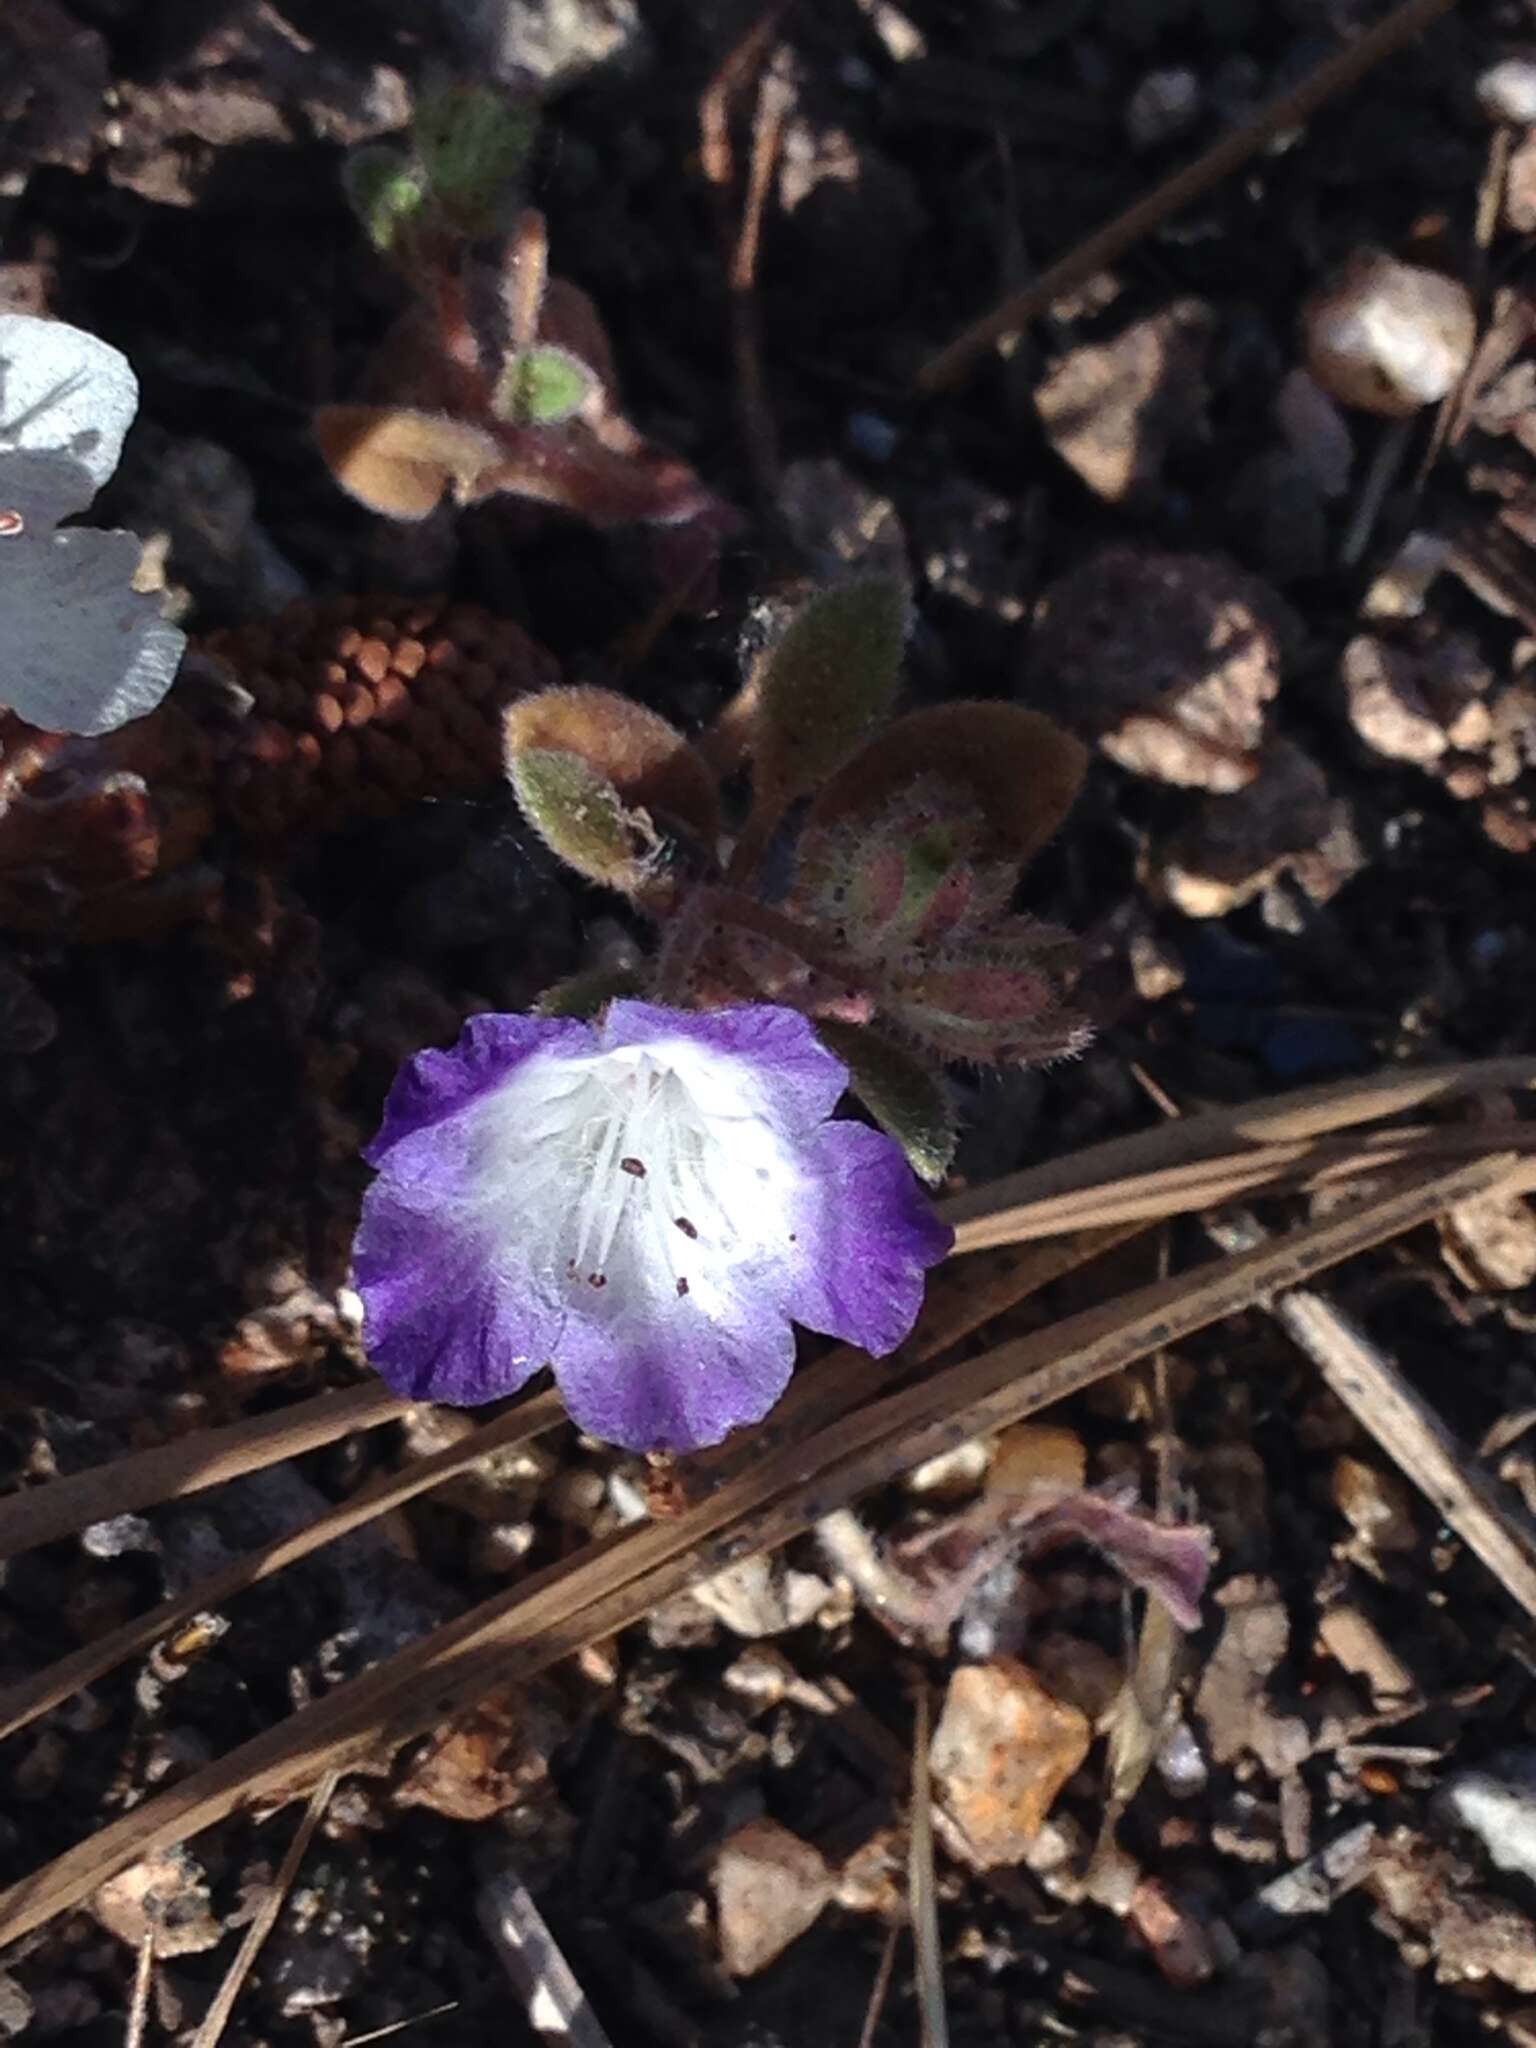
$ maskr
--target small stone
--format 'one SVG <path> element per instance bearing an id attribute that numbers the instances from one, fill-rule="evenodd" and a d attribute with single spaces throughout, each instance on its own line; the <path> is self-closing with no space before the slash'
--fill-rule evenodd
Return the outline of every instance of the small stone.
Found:
<path id="1" fill-rule="evenodd" d="M 1255 899 L 1281 872 L 1291 871 L 1313 902 L 1327 901 L 1364 863 L 1347 804 L 1332 797 L 1323 769 L 1291 741 L 1275 740 L 1265 751 L 1258 776 L 1234 794 L 1208 797 L 1163 850 L 1157 880 L 1170 902 L 1188 917 L 1219 918 Z"/>
<path id="2" fill-rule="evenodd" d="M 1332 1500 L 1362 1542 L 1377 1552 L 1407 1552 L 1417 1547 L 1419 1537 L 1412 1511 L 1411 1496 L 1404 1482 L 1393 1473 L 1346 1453 L 1336 1460 L 1331 1479 Z"/>
<path id="3" fill-rule="evenodd" d="M 1064 1904 L 1076 1904 L 1085 1894 L 1085 1877 L 1090 1858 L 1090 1845 L 1083 1826 L 1069 1813 L 1048 1817 L 1027 1848 L 1023 1861 L 1025 1866 L 1051 1896 Z"/>
<path id="4" fill-rule="evenodd" d="M 1350 718 L 1359 736 L 1380 755 L 1429 767 L 1450 749 L 1474 746 L 1488 737 L 1488 715 L 1483 702 L 1494 680 L 1469 637 L 1450 633 L 1424 648 L 1403 647 L 1369 633 L 1354 637 L 1343 652 L 1342 671 Z"/>
<path id="5" fill-rule="evenodd" d="M 1514 1291 L 1536 1282 L 1536 1214 L 1525 1199 L 1493 1192 L 1467 1199 L 1453 1206 L 1441 1221 L 1441 1243 L 1447 1262 L 1464 1284 L 1475 1291 Z"/>
<path id="6" fill-rule="evenodd" d="M 1536 1882 L 1536 1753 L 1526 1751 L 1504 1756 L 1493 1770 L 1467 1770 L 1456 1773 L 1436 1795 L 1437 1809 L 1476 1836 L 1496 1866 Z"/>
<path id="7" fill-rule="evenodd" d="M 1081 1489 L 1086 1481 L 1086 1450 L 1077 1432 L 1062 1426 L 1024 1422 L 1005 1430 L 997 1439 L 986 1481 L 989 1494 L 1025 1494 L 1038 1487 L 1074 1491 Z"/>
<path id="8" fill-rule="evenodd" d="M 1169 449 L 1193 427 L 1205 402 L 1205 360 L 1213 318 L 1205 303 L 1188 298 L 1131 325 L 1109 341 L 1078 344 L 1048 370 L 1034 397 L 1049 444 L 1100 499 L 1121 504 L 1138 490 L 1155 486 Z"/>
<path id="9" fill-rule="evenodd" d="M 460 32 L 469 55 L 502 81 L 520 76 L 534 82 L 543 98 L 565 91 L 595 70 L 636 66 L 644 55 L 646 37 L 638 0 L 445 0 L 444 8 Z"/>
<path id="10" fill-rule="evenodd" d="M 1339 274 L 1308 300 L 1303 316 L 1309 370 L 1321 388 L 1340 403 L 1401 419 L 1446 397 L 1455 388 L 1469 362 L 1476 337 L 1476 312 L 1465 286 L 1439 272 L 1405 264 L 1381 252 L 1365 251 L 1353 256 Z"/>
<path id="11" fill-rule="evenodd" d="M 0 2034 L 9 2039 L 23 2034 L 31 2024 L 34 2016 L 33 2001 L 9 1973 L 0 1972 Z"/>
<path id="12" fill-rule="evenodd" d="M 833 1894 L 830 1870 L 820 1851 L 775 1821 L 760 1818 L 740 1829 L 724 1843 L 717 1858 L 713 1876 L 722 1964 L 731 1977 L 748 1977 L 763 1971 L 814 1924 Z"/>
<path id="13" fill-rule="evenodd" d="M 1318 1624 L 1318 1638 L 1321 1645 L 1345 1670 L 1366 1680 L 1374 1706 L 1385 1709 L 1413 1699 L 1417 1690 L 1410 1671 L 1392 1651 L 1363 1610 L 1352 1602 L 1341 1602 L 1327 1609 Z"/>
<path id="14" fill-rule="evenodd" d="M 1181 1990 L 1192 1990 L 1210 1981 L 1217 1969 L 1214 1947 L 1203 1923 L 1156 1878 L 1142 1878 L 1130 1900 L 1128 1923 L 1146 1944 L 1164 1978 Z"/>
<path id="15" fill-rule="evenodd" d="M 1140 930 L 1132 937 L 1129 948 L 1129 963 L 1137 995 L 1145 1002 L 1157 1002 L 1165 999 L 1183 987 L 1186 977 L 1183 963 L 1174 949 L 1149 932 Z"/>
<path id="16" fill-rule="evenodd" d="M 1285 1656 L 1289 1641 L 1289 1616 L 1274 1581 L 1245 1573 L 1228 1581 L 1214 1597 L 1225 1613 L 1221 1637 L 1200 1679 L 1194 1705 L 1206 1729 L 1211 1756 L 1218 1763 L 1232 1763 L 1246 1751 L 1255 1754 L 1274 1778 L 1287 1777 L 1312 1750 L 1312 1738 L 1300 1717 L 1276 1713 L 1268 1701 L 1268 1681 Z"/>
<path id="17" fill-rule="evenodd" d="M 1281 681 L 1280 602 L 1263 582 L 1215 556 L 1116 547 L 1105 550 L 1049 587 L 1027 655 L 1026 693 L 1030 701 L 1079 730 L 1122 768 L 1161 782 L 1222 792 L 1240 791 L 1258 772 L 1267 708 Z"/>
<path id="18" fill-rule="evenodd" d="M 1536 124 L 1536 62 L 1529 57 L 1512 56 L 1496 63 L 1484 70 L 1476 81 L 1475 92 L 1480 108 L 1490 120 L 1513 127 L 1530 127 Z"/>
<path id="19" fill-rule="evenodd" d="M 891 1826 L 876 1831 L 847 1858 L 836 1878 L 835 1901 L 847 1911 L 872 1913 L 892 1923 L 905 1914 L 908 1852 L 908 1839 L 905 1827 Z"/>
<path id="20" fill-rule="evenodd" d="M 1148 73 L 1134 89 L 1125 109 L 1126 132 L 1133 148 L 1139 151 L 1156 149 L 1188 132 L 1202 111 L 1203 96 L 1199 75 L 1187 67 L 1168 67 Z"/>
<path id="21" fill-rule="evenodd" d="M 693 1599 L 738 1636 L 751 1640 L 787 1633 L 812 1621 L 831 1598 L 831 1586 L 817 1575 L 788 1568 L 780 1558 L 759 1554 L 695 1584 L 691 1590 Z"/>
<path id="22" fill-rule="evenodd" d="M 779 484 L 779 507 L 790 535 L 815 579 L 829 582 L 855 566 L 867 572 L 893 574 L 905 580 L 908 572 L 906 536 L 894 504 L 862 482 L 833 458 L 804 458 L 785 465 Z"/>
<path id="23" fill-rule="evenodd" d="M 1086 1757 L 1091 1733 L 1087 1717 L 1078 1709 L 1056 1699 L 1024 1664 L 1011 1657 L 998 1657 L 985 1664 L 963 1666 L 952 1675 L 931 1751 L 931 1766 L 948 1808 L 963 1830 L 981 1869 L 1020 1863 L 1056 1797 Z"/>
<path id="24" fill-rule="evenodd" d="M 206 1952 L 223 1939 L 223 1926 L 213 1917 L 208 1883 L 202 1867 L 181 1847 L 155 1853 L 106 1882 L 90 1900 L 90 1911 L 105 1929 L 134 1951 L 141 1947 L 147 1934 L 153 1932 L 156 1955 L 163 1958 Z"/>
<path id="25" fill-rule="evenodd" d="M 486 1698 L 474 1710 L 440 1727 L 391 1793 L 396 1806 L 426 1808 L 451 1820 L 484 1821 L 526 1802 L 545 1789 L 548 1777 L 547 1756 L 562 1732 L 547 1708 L 536 1705 L 534 1696 L 509 1687 Z"/>
<path id="26" fill-rule="evenodd" d="M 1373 619 L 1396 619 L 1422 616 L 1430 587 L 1445 567 L 1451 551 L 1450 545 L 1441 535 L 1417 530 L 1409 535 L 1368 587 L 1362 602 L 1362 614 Z"/>

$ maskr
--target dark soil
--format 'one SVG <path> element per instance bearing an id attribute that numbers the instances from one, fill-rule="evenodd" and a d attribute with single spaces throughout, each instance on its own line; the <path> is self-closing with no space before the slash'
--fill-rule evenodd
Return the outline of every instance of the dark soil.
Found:
<path id="1" fill-rule="evenodd" d="M 570 679 L 619 683 L 696 729 L 731 692 L 753 606 L 849 554 L 850 505 L 889 500 L 917 582 L 911 698 L 1020 695 L 1071 723 L 1093 722 L 1070 674 L 1032 654 L 1032 621 L 1049 586 L 1108 547 L 1224 556 L 1248 573 L 1281 652 L 1259 751 L 1299 748 L 1307 797 L 1233 855 L 1224 798 L 1098 760 L 1070 825 L 1031 873 L 1027 907 L 1085 935 L 1096 1046 L 1047 1073 L 954 1076 L 969 1121 L 957 1174 L 975 1181 L 1157 1119 L 1138 1068 L 1186 1104 L 1239 1100 L 1401 1059 L 1520 1052 L 1536 1044 L 1536 943 L 1521 780 L 1470 792 L 1372 747 L 1351 722 L 1339 665 L 1369 588 L 1409 531 L 1502 536 L 1503 594 L 1446 572 L 1401 637 L 1420 652 L 1461 635 L 1498 696 L 1530 666 L 1516 510 L 1536 482 L 1536 441 L 1481 412 L 1414 483 L 1433 415 L 1423 415 L 1356 567 L 1339 545 L 1382 425 L 1354 412 L 1354 489 L 1330 500 L 1288 453 L 1274 414 L 1308 292 L 1353 248 L 1378 245 L 1468 281 L 1485 312 L 1525 303 L 1531 244 L 1507 226 L 1480 250 L 1473 228 L 1492 138 L 1472 88 L 1493 58 L 1536 41 L 1526 0 L 1468 0 L 1309 127 L 1194 204 L 951 392 L 917 401 L 909 381 L 924 355 L 1384 9 L 1379 0 L 915 0 L 784 11 L 789 116 L 759 272 L 763 362 L 785 485 L 765 501 L 743 438 L 717 202 L 700 166 L 699 96 L 755 11 L 717 0 L 542 0 L 503 0 L 531 47 L 565 46 L 531 178 L 557 270 L 590 292 L 611 334 L 629 416 L 739 510 L 709 603 L 675 618 L 637 668 L 621 652 L 668 588 L 664 541 L 507 505 L 391 528 L 339 492 L 311 440 L 312 408 L 355 395 L 402 292 L 343 202 L 343 148 L 399 126 L 423 81 L 463 60 L 453 0 L 21 0 L 15 108 L 0 77 L 0 306 L 52 312 L 118 344 L 140 374 L 143 410 L 101 514 L 166 542 L 166 582 L 196 631 L 272 614 L 290 597 L 438 592 L 517 621 Z M 364 1375 L 346 1266 L 368 1139 L 397 1064 L 483 1007 L 523 1008 L 551 981 L 632 942 L 625 916 L 532 844 L 489 764 L 486 788 L 263 846 L 221 811 L 160 928 L 86 942 L 43 921 L 0 933 L 0 1471 L 20 1485 Z M 1256 1579 L 1284 1619 L 1254 1712 L 1305 1723 L 1304 1760 L 1272 1770 L 1252 1734 L 1187 1797 L 1152 1776 L 1120 1833 L 1211 1952 L 1209 1981 L 1187 1984 L 1118 1913 L 1021 1870 L 986 1881 L 940 1854 L 947 1991 L 955 2042 L 1438 2044 L 1536 2040 L 1536 1969 L 1436 1950 L 1447 1913 L 1510 1914 L 1534 1945 L 1532 1885 L 1448 1830 L 1433 1795 L 1455 1774 L 1533 1743 L 1530 1621 L 1389 1470 L 1398 1546 L 1351 1536 L 1335 1460 L 1385 1465 L 1273 1325 L 1255 1313 L 1195 1341 L 1169 1368 L 1184 1506 L 1220 1543 L 1214 1593 Z M 911 1667 L 838 1588 L 810 1622 L 767 1630 L 791 1680 L 755 1694 L 743 1632 L 690 1599 L 564 1670 L 425 1782 L 415 1752 L 341 1787 L 226 2038 L 334 2047 L 402 2021 L 420 2041 L 534 2040 L 474 1915 L 479 1878 L 509 1861 L 537 1896 L 612 2042 L 854 2048 L 887 1924 L 845 1895 L 764 1974 L 732 1985 L 717 1962 L 709 1876 L 721 1841 L 766 1813 L 841 1866 L 905 1810 Z M 565 1434 L 246 1594 L 208 1643 L 124 1669 L 0 1748 L 0 1873 L 8 1881 L 427 1627 L 618 1522 L 645 1475 Z M 441 1440 L 393 1428 L 9 1564 L 0 1601 L 0 1679 L 16 1678 Z M 1536 1289 L 1447 1264 L 1430 1233 L 1346 1268 L 1332 1288 L 1469 1447 L 1532 1403 Z M 1126 495 L 1108 503 L 1063 456 L 1034 393 L 1071 354 L 1191 300 L 1203 342 L 1156 401 L 1170 422 Z M 0 2029 L 96 2045 L 122 2040 L 136 1959 L 120 1912 L 96 1908 L 52 1924 L 0 1974 Z M 198 1837 L 178 1914 L 211 1914 L 207 1941 L 161 1944 L 148 2030 L 190 2043 L 298 1809 Z M 1362 1884 L 1321 1913 L 1261 1927 L 1245 1906 L 1280 1872 L 1364 1820 L 1417 1875 L 1422 1911 Z M 1058 1414 L 1087 1444 L 1090 1479 L 1133 1475 L 1152 1498 L 1157 1420 L 1140 1377 Z M 1040 1626 L 1122 1654 L 1117 1583 L 1076 1550 L 1042 1571 Z M 1418 1708 L 1395 1718 L 1319 1642 L 1322 1613 L 1357 1606 L 1410 1674 Z M 1177 134 L 1133 148 L 1126 109 L 1150 73 L 1192 71 L 1201 103 Z M 1087 1844 L 1104 1807 L 1100 1746 L 1057 1808 Z M 919 2038 L 905 1941 L 877 2043 Z M 889 1750 L 807 1700 L 843 1685 L 891 1734 Z M 1184 915 L 1170 867 L 1232 885 L 1216 916 Z M 1217 1600 L 1188 1660 L 1193 1688 L 1221 1633 Z M 1209 1253 L 1194 1223 L 1168 1233 L 1175 1263 Z M 935 1508 L 896 1491 L 881 1519 Z M 1517 1441 L 1504 1473 L 1536 1488 Z"/>

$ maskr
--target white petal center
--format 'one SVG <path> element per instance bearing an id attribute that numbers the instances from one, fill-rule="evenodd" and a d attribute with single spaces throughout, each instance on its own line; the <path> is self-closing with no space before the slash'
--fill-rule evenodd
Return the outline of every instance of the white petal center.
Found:
<path id="1" fill-rule="evenodd" d="M 537 1054 L 473 1110 L 472 1171 L 480 1227 L 508 1244 L 570 1310 L 611 1321 L 668 1310 L 683 1301 L 708 1318 L 728 1316 L 755 1275 L 785 1260 L 796 1240 L 794 1211 L 803 1173 L 795 1154 L 767 1117 L 754 1071 L 744 1063 L 681 1039 L 578 1056 Z"/>

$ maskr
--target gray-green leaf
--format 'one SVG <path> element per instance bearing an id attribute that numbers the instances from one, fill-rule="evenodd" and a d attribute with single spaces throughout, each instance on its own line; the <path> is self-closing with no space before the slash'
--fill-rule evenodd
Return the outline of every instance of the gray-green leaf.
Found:
<path id="1" fill-rule="evenodd" d="M 835 586 L 812 597 L 791 619 L 779 639 L 765 654 L 758 684 L 757 774 L 760 790 L 782 805 L 818 788 L 890 710 L 896 693 L 908 619 L 908 595 L 903 583 L 892 577 L 867 577 Z"/>
<path id="2" fill-rule="evenodd" d="M 628 811 L 613 784 L 578 754 L 550 749 L 530 749 L 516 754 L 509 766 L 510 780 L 524 816 L 554 853 L 586 878 L 627 893 L 642 883 L 659 850 L 658 839 L 644 813 Z"/>
<path id="3" fill-rule="evenodd" d="M 851 1087 L 885 1131 L 901 1144 L 915 1172 L 929 1184 L 941 1181 L 953 1158 L 958 1136 L 954 1115 L 941 1075 L 913 1053 L 871 1028 L 830 1019 L 817 1019 L 816 1031 L 831 1052 L 848 1067 Z"/>

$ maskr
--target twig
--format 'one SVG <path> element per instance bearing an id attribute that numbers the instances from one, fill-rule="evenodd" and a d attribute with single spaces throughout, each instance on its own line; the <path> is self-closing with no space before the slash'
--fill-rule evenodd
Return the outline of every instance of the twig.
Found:
<path id="1" fill-rule="evenodd" d="M 245 1419 L 64 1477 L 0 1501 L 0 1560 L 113 1516 L 173 1500 L 320 1447 L 352 1432 L 374 1428 L 407 1414 L 414 1405 L 375 1381 L 364 1385 L 315 1397 L 276 1414 Z"/>
<path id="2" fill-rule="evenodd" d="M 775 0 L 726 56 L 699 99 L 701 164 L 714 192 L 729 293 L 732 349 L 739 411 L 755 488 L 764 505 L 773 503 L 777 480 L 776 438 L 766 400 L 755 297 L 756 264 L 762 216 L 776 161 L 788 104 L 787 87 L 771 68 L 761 84 L 757 101 L 745 199 L 740 220 L 735 219 L 736 162 L 730 131 L 731 106 L 768 59 L 786 0 Z"/>
<path id="3" fill-rule="evenodd" d="M 141 2048 L 145 2037 L 155 1949 L 155 1927 L 152 1921 L 145 1928 L 139 1947 L 125 2033 L 124 2048 Z"/>
<path id="4" fill-rule="evenodd" d="M 0 1691 L 0 1741 L 6 1738 L 78 1690 L 155 1643 L 197 1613 L 216 1610 L 250 1586 L 260 1583 L 293 1563 L 466 1470 L 483 1457 L 529 1440 L 564 1420 L 564 1411 L 557 1395 L 547 1393 L 525 1401 L 448 1448 L 370 1484 L 353 1497 L 283 1537 L 235 1558 L 228 1566 L 193 1583 L 187 1590 L 96 1638 L 36 1673 Z"/>
<path id="5" fill-rule="evenodd" d="M 339 1773 L 327 1772 L 315 1787 L 302 1818 L 276 1874 L 246 1930 L 243 1940 L 195 2037 L 192 2048 L 217 2048 L 241 1991 L 278 1918 L 315 1831 L 335 1789 Z"/>
<path id="6" fill-rule="evenodd" d="M 460 2001 L 455 1999 L 446 2001 L 422 2012 L 355 2036 L 348 2036 L 340 2043 L 340 2048 L 371 2048 L 373 2044 L 437 2017 L 443 2016 L 458 2009 Z"/>
<path id="7" fill-rule="evenodd" d="M 858 2048 L 874 2048 L 875 2037 L 889 1992 L 900 1935 L 899 1925 L 892 1925 L 887 1932 L 859 2039 Z"/>
<path id="8" fill-rule="evenodd" d="M 747 1556 L 777 1547 L 839 1507 L 924 1460 L 984 1432 L 999 1430 L 1332 1265 L 1409 1231 L 1470 1196 L 1508 1186 L 1518 1164 L 1509 1154 L 1496 1155 L 1376 1196 L 1296 1229 L 1275 1243 L 1148 1287 L 922 1377 L 916 1384 L 861 1408 L 808 1443 L 792 1442 L 750 1458 L 727 1484 L 677 1517 L 598 1539 L 577 1556 L 540 1570 L 155 1795 L 0 1895 L 0 1942 L 14 1940 L 74 1905 L 131 1862 L 196 1833 L 256 1798 L 292 1795 L 323 1771 L 343 1768 L 424 1732 L 476 1699 L 492 1683 L 521 1683 L 583 1647 L 629 1626 L 670 1594 Z"/>
<path id="9" fill-rule="evenodd" d="M 1319 1368 L 1327 1385 L 1528 1614 L 1536 1618 L 1536 1534 L 1499 1501 L 1491 1481 L 1471 1465 L 1440 1418 L 1406 1383 L 1397 1367 L 1344 1312 L 1316 1290 L 1296 1287 L 1271 1301 L 1270 1312 Z M 1244 1252 L 1261 1245 L 1268 1235 L 1251 1215 L 1243 1213 L 1207 1223 L 1208 1234 L 1226 1251 Z"/>
<path id="10" fill-rule="evenodd" d="M 1019 330 L 1048 309 L 1052 302 L 1117 260 L 1156 227 L 1256 156 L 1278 135 L 1302 125 L 1329 100 L 1358 82 L 1370 69 L 1408 43 L 1457 0 L 1404 0 L 1383 21 L 1323 62 L 1299 84 L 1274 98 L 1240 127 L 1221 137 L 1210 149 L 1123 212 L 968 329 L 923 365 L 916 379 L 917 389 L 932 392 L 956 382 L 978 355 L 1005 334 Z"/>
<path id="11" fill-rule="evenodd" d="M 1387 496 L 1401 469 L 1415 426 L 1412 417 L 1391 422 L 1383 430 L 1361 486 L 1357 500 L 1339 544 L 1339 560 L 1342 567 L 1351 568 L 1358 564 L 1365 554 Z"/>
<path id="12" fill-rule="evenodd" d="M 763 220 L 791 100 L 790 88 L 776 60 L 770 62 L 759 85 L 742 219 L 730 267 L 732 338 L 742 429 L 758 498 L 765 507 L 776 502 L 779 476 L 777 432 L 767 390 L 756 288 L 757 265 Z"/>
<path id="13" fill-rule="evenodd" d="M 938 1915 L 929 1755 L 930 1711 L 926 1679 L 919 1675 L 916 1690 L 912 1767 L 912 1800 L 909 1833 L 909 1905 L 913 1934 L 917 1999 L 920 2017 L 922 2048 L 948 2048 L 948 2032 Z"/>
<path id="14" fill-rule="evenodd" d="M 565 2044 L 567 2048 L 610 2048 L 609 2041 L 530 1893 L 513 1875 L 504 1872 L 484 1883 L 477 1897 L 477 1916 L 501 1963 L 524 2004 L 530 2029 L 543 2040 Z"/>

